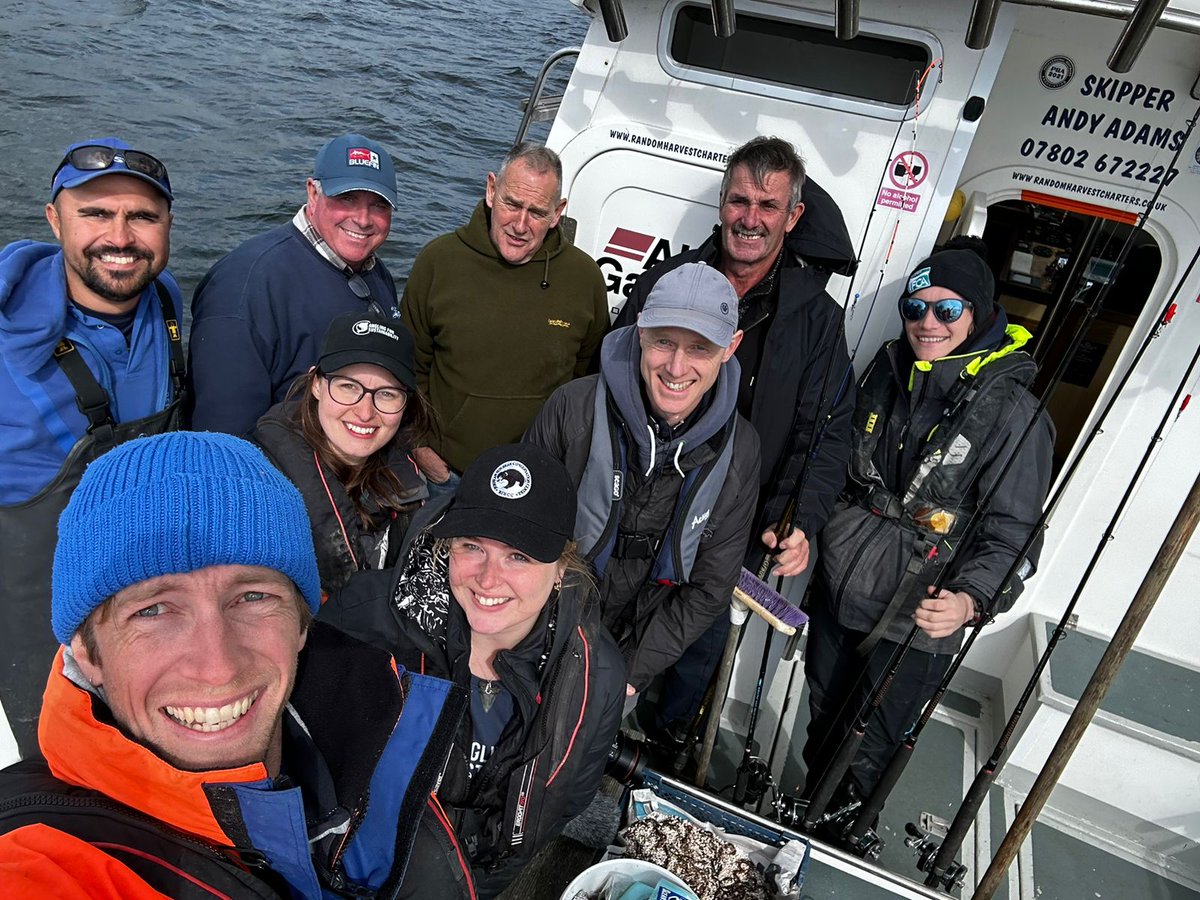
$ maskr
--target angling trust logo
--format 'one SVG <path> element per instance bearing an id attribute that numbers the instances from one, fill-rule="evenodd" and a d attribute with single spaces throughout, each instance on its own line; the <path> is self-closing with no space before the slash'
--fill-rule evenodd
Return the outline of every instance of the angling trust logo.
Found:
<path id="1" fill-rule="evenodd" d="M 920 290 L 931 287 L 931 268 L 927 266 L 915 271 L 910 277 L 907 288 L 908 293 L 912 294 Z"/>

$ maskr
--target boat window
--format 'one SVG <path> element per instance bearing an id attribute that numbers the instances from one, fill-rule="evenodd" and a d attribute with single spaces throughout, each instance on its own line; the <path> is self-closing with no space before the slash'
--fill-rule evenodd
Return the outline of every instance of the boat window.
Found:
<path id="1" fill-rule="evenodd" d="M 932 59 L 928 47 L 918 43 L 860 34 L 851 41 L 837 41 L 831 28 L 803 22 L 778 20 L 738 10 L 736 31 L 729 39 L 715 38 L 709 7 L 686 5 L 678 9 L 670 42 L 670 56 L 680 65 L 825 93 L 907 108 L 914 99 L 917 80 Z"/>

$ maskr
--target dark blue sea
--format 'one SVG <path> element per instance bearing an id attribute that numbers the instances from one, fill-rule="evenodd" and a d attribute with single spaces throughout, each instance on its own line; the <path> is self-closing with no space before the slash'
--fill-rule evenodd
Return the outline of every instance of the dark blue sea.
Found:
<path id="1" fill-rule="evenodd" d="M 511 144 L 521 117 L 520 108 L 544 59 L 557 48 L 581 43 L 590 19 L 567 0 L 522 0 L 515 2 L 400 0 L 16 0 L 0 4 L 0 155 L 4 188 L 0 206 L 0 243 L 23 238 L 54 240 L 43 214 L 52 173 L 68 143 L 114 133 L 165 161 L 176 197 L 170 264 L 187 297 L 209 266 L 241 240 L 288 219 L 304 200 L 304 183 L 319 147 L 332 136 L 351 131 L 363 132 L 389 147 L 397 167 L 401 203 L 381 255 L 401 282 L 425 241 L 462 223 L 482 194 L 485 178 Z"/>

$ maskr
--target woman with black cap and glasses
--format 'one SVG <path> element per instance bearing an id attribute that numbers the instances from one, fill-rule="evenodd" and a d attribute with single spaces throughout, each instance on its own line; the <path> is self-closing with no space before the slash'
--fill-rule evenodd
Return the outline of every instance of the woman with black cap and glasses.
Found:
<path id="1" fill-rule="evenodd" d="M 821 778 L 849 725 L 891 664 L 893 653 L 915 625 L 919 630 L 835 797 L 835 803 L 870 794 L 897 745 L 937 685 L 962 642 L 965 624 L 1010 608 L 1033 569 L 1039 546 L 1009 585 L 1001 584 L 1039 518 L 1051 475 L 1054 428 L 1027 389 L 1037 369 L 1024 348 L 1032 336 L 1025 328 L 1008 324 L 1004 309 L 994 302 L 994 279 L 979 238 L 958 238 L 920 263 L 911 273 L 899 303 L 903 335 L 883 345 L 859 382 L 847 486 L 822 533 L 805 666 L 812 714 L 804 754 L 809 792 Z"/>
<path id="2" fill-rule="evenodd" d="M 321 619 L 388 649 L 405 668 L 450 679 L 470 692 L 470 711 L 462 723 L 437 795 L 460 836 L 475 875 L 479 898 L 496 896 L 525 863 L 592 801 L 623 710 L 626 677 L 623 657 L 599 619 L 597 590 L 571 539 L 576 507 L 575 490 L 561 462 L 533 444 L 500 445 L 479 455 L 467 468 L 452 499 L 427 505 L 413 522 L 403 560 L 388 584 L 375 572 L 357 576 L 323 608 Z"/>
<path id="3" fill-rule="evenodd" d="M 326 333 L 317 365 L 297 380 L 282 403 L 275 405 L 261 418 L 250 437 L 301 491 L 310 514 L 323 591 L 327 594 L 343 585 L 354 571 L 387 568 L 395 563 L 411 516 L 427 495 L 422 478 L 408 455 L 411 448 L 427 434 L 431 419 L 429 404 L 415 386 L 413 338 L 401 322 L 353 312 L 335 318 Z"/>

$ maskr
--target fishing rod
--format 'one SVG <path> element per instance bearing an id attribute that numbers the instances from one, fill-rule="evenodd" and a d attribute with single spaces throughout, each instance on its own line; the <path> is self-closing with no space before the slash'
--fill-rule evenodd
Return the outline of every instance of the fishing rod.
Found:
<path id="1" fill-rule="evenodd" d="M 864 704 L 844 737 L 832 762 L 826 769 L 813 793 L 805 814 L 802 827 L 811 832 L 821 820 L 829 801 L 861 745 L 869 720 L 882 703 L 903 659 L 920 631 L 915 624 L 894 654 L 889 668 L 876 688 L 869 704 Z M 951 556 L 942 567 L 933 584 L 934 594 L 948 575 L 952 558 L 973 536 L 980 520 L 980 513 L 987 507 L 1015 460 L 1020 449 L 1065 370 L 1065 364 L 1060 364 L 1059 369 L 1045 391 L 1037 412 L 1023 433 L 1017 447 L 1010 456 L 1001 474 L 978 505 Z M 868 836 L 869 824 L 886 799 L 886 795 L 874 797 L 870 819 L 860 813 L 851 827 L 857 844 L 850 845 L 850 850 L 870 850 L 878 840 L 877 836 Z M 1127 236 L 1118 254 L 1116 270 L 1120 269 L 1129 253 L 1134 237 L 1143 230 L 1150 213 L 1165 187 L 1161 182 L 1146 205 L 1136 227 Z M 1078 351 L 1085 329 L 1077 331 L 1066 359 L 1070 359 Z M 1102 302 L 1116 281 L 1108 280 L 1100 291 L 1093 306 Z M 1191 134 L 1200 115 L 1200 110 L 1188 123 L 1187 136 Z M 1172 315 L 1173 300 L 1169 300 L 1163 315 Z M 1141 357 L 1144 347 L 1139 350 L 1134 365 Z M 1174 161 L 1182 150 L 1182 144 L 1175 152 Z M 894 780 L 884 787 L 889 791 L 894 785 Z M 1153 329 L 1148 340 L 1153 338 L 1159 329 Z M 927 563 L 937 551 L 935 546 Z M 1115 393 L 1109 403 L 1115 402 Z"/>
<path id="2" fill-rule="evenodd" d="M 709 697 L 692 721 L 684 747 L 689 747 L 707 706 L 711 708 L 697 759 L 695 783 L 699 788 L 704 786 L 719 727 L 720 711 L 731 680 L 733 664 L 747 612 L 746 598 L 757 601 L 751 608 L 761 615 L 763 607 L 779 610 L 788 618 L 786 609 L 792 605 L 765 582 L 774 554 L 769 550 L 763 554 L 755 574 L 743 568 L 739 577 L 740 598 L 736 593 L 730 610 L 731 626 L 716 676 L 710 687 Z M 803 469 L 776 526 L 777 546 L 792 530 L 792 521 L 798 510 L 809 480 L 815 458 L 834 411 L 841 400 L 853 370 L 851 361 L 847 361 L 837 392 L 827 409 L 825 403 L 836 360 L 831 359 L 824 371 L 813 425 L 805 452 Z M 737 771 L 738 784 L 743 785 L 743 801 L 751 780 L 760 797 L 770 776 L 761 760 L 756 760 L 753 753 L 753 739 L 769 658 L 771 632 L 769 630 L 753 701 L 750 721 L 741 764 Z M 788 445 L 777 461 L 770 483 L 774 485 L 783 480 L 793 453 L 802 407 L 800 400 L 807 392 L 808 378 L 797 392 L 798 399 L 791 423 Z M 837 326 L 833 341 L 826 342 L 827 333 L 823 331 L 820 346 L 835 346 L 839 337 L 844 347 L 845 309 L 840 318 L 828 322 L 826 330 L 836 321 Z M 777 631 L 779 625 L 762 616 Z M 776 623 L 789 624 L 777 617 Z"/>
<path id="3" fill-rule="evenodd" d="M 990 757 L 979 770 L 941 846 L 933 847 L 925 835 L 911 844 L 919 853 L 918 867 L 927 872 L 926 885 L 948 889 L 961 884 L 966 869 L 954 859 L 977 812 L 992 783 L 1010 741 L 1052 653 L 1067 631 L 1076 605 L 1109 541 L 1113 539 L 1113 532 L 1168 425 L 1176 413 L 1176 404 L 1200 357 L 1200 346 L 1187 367 L 1183 382 L 1168 407 L 1101 538 L 1091 559 L 1036 665 Z"/>
<path id="4" fill-rule="evenodd" d="M 736 771 L 734 802 L 743 805 L 747 803 L 756 805 L 773 781 L 766 763 L 754 754 L 754 741 L 763 690 L 770 661 L 773 632 L 767 631 L 765 638 L 745 740 L 742 759 Z M 819 428 L 814 426 L 806 452 L 803 470 L 788 504 L 794 507 L 782 516 L 781 521 L 796 513 L 807 488 L 816 456 L 834 412 L 843 398 L 852 373 L 852 362 L 848 361 L 842 379 Z M 825 408 L 824 402 L 833 368 L 832 364 L 826 367 L 818 404 L 818 413 Z M 763 557 L 757 574 L 759 581 L 765 582 L 774 555 L 768 552 Z M 798 639 L 793 631 L 783 654 L 783 659 L 791 659 Z M 845 314 L 843 309 L 835 341 L 845 342 Z M 777 545 L 792 532 L 789 522 L 789 528 L 776 531 Z"/>
<path id="5" fill-rule="evenodd" d="M 965 837 L 994 781 L 1010 741 L 1052 653 L 1067 631 L 1076 604 L 1135 488 L 1166 428 L 1182 414 L 1188 403 L 1187 383 L 1200 359 L 1200 347 L 1198 347 L 1156 431 L 1148 443 L 1141 460 L 1086 570 L 1050 638 L 990 757 L 980 769 L 966 794 L 946 835 L 939 846 L 930 841 L 913 826 L 908 830 L 914 840 L 909 844 L 918 852 L 918 868 L 927 873 L 926 885 L 948 890 L 961 884 L 966 868 L 955 860 Z M 1199 248 L 1184 274 L 1184 281 L 1200 257 Z M 1092 434 L 1097 436 L 1102 430 L 1099 424 Z M 1076 458 L 1076 464 L 1083 455 L 1082 450 Z M 1176 405 L 1182 393 L 1183 401 Z M 1167 323 L 1160 318 L 1160 326 Z"/>
<path id="6" fill-rule="evenodd" d="M 897 217 L 892 230 L 892 235 L 879 269 L 876 287 L 856 343 L 850 354 L 851 362 L 856 358 L 866 332 L 866 323 L 870 321 L 872 312 L 881 292 L 886 269 L 896 242 L 901 219 Z M 862 235 L 856 258 L 861 260 L 872 221 L 879 206 L 878 198 L 905 124 L 903 117 L 898 124 L 874 193 L 876 200 L 872 205 Z M 939 83 L 942 58 L 938 57 L 932 60 L 919 76 L 914 68 L 913 75 L 915 79 L 914 100 L 915 111 L 912 120 L 912 150 L 916 148 L 916 132 L 920 111 L 921 92 L 926 79 L 936 66 L 939 70 Z M 853 286 L 852 280 L 848 285 L 843 307 L 848 317 L 853 317 L 861 293 L 854 295 L 852 300 Z"/>

